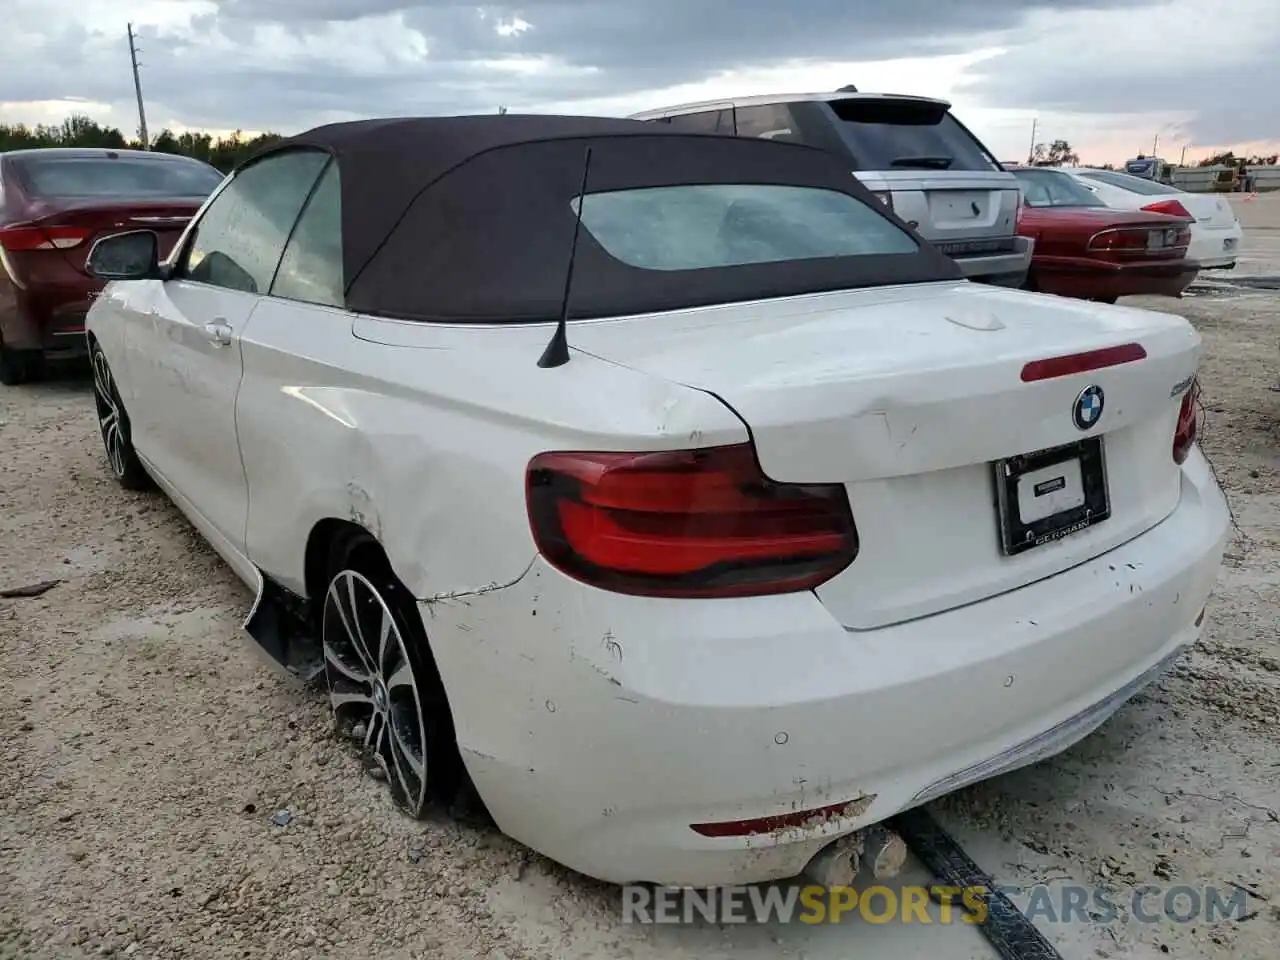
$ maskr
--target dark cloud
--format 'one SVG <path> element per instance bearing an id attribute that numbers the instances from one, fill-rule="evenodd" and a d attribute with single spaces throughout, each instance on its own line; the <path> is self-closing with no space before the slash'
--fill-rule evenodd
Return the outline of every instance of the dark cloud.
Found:
<path id="1" fill-rule="evenodd" d="M 487 5 L 447 0 L 412 3 L 372 0 L 218 0 L 224 17 L 302 25 L 330 19 L 354 19 L 362 15 L 403 12 L 409 24 L 437 41 L 446 57 L 492 55 L 499 52 L 552 56 L 578 66 L 597 68 L 610 76 L 663 77 L 663 85 L 694 81 L 721 70 L 777 63 L 792 59 L 831 60 L 883 59 L 929 53 L 954 53 L 969 50 L 968 37 L 1018 26 L 1035 9 L 1080 10 L 1140 5 L 1154 0 L 888 0 L 854 3 L 847 0 L 696 0 L 531 0 L 518 4 Z M 519 17 L 533 28 L 515 37 L 498 37 L 487 24 Z"/>
<path id="2" fill-rule="evenodd" d="M 492 111 L 501 105 L 523 110 L 547 103 L 595 99 L 700 81 L 724 70 L 774 66 L 795 60 L 848 61 L 966 52 L 995 35 L 1017 31 L 1035 10 L 1124 10 L 1153 0 L 878 0 L 856 4 L 845 0 L 701 0 L 530 0 L 519 5 L 480 6 L 453 0 L 413 3 L 391 0 L 217 0 L 215 12 L 199 13 L 180 26 L 140 26 L 144 87 L 153 124 L 172 116 L 189 125 L 288 130 L 351 115 Z M 77 22 L 77 6 L 69 0 L 7 0 L 6 18 L 40 41 L 35 48 L 9 42 L 0 69 L 0 97 L 9 101 L 82 97 L 108 102 L 128 117 L 133 96 L 122 29 L 98 33 Z M 545 58 L 554 68 L 543 72 L 496 69 L 486 63 L 512 57 Z M 395 35 L 419 32 L 427 43 L 424 55 Z M 501 35 L 498 24 L 528 22 L 529 30 Z M 1142 45 L 1142 64 L 1151 64 L 1149 45 Z"/>
<path id="3" fill-rule="evenodd" d="M 1006 52 L 979 64 L 963 91 L 986 106 L 1103 116 L 1117 114 L 1184 117 L 1169 130 L 1190 146 L 1216 146 L 1280 138 L 1280 30 L 1280 9 L 1273 0 L 1234 0 L 1229 4 L 1197 11 L 1191 3 L 1176 12 L 1169 4 L 1145 23 L 1131 12 L 1111 35 L 1100 33 L 1101 21 L 1079 22 L 1027 36 Z"/>

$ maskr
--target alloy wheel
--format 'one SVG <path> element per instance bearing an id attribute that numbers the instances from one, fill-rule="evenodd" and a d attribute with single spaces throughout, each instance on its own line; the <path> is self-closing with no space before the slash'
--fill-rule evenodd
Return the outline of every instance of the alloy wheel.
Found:
<path id="1" fill-rule="evenodd" d="M 322 619 L 322 642 L 331 706 L 340 728 L 349 730 L 389 782 L 395 799 L 411 816 L 420 817 L 428 805 L 426 744 L 428 740 L 421 693 L 404 634 L 383 595 L 368 579 L 357 571 L 345 570 L 334 576 L 326 596 Z"/>
<path id="2" fill-rule="evenodd" d="M 124 477 L 127 467 L 127 452 L 122 415 L 110 369 L 105 356 L 98 348 L 92 355 L 92 361 L 95 401 L 101 434 L 112 469 L 117 478 Z"/>

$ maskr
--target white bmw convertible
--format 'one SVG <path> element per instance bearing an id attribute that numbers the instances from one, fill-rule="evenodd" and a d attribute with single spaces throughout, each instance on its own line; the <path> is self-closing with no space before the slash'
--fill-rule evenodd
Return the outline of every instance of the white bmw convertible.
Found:
<path id="1" fill-rule="evenodd" d="M 630 120 L 506 116 L 371 121 L 323 127 L 275 145 L 237 169 L 207 201 L 165 263 L 145 230 L 99 240 L 89 263 L 109 284 L 87 318 L 98 416 L 111 470 L 130 489 L 156 482 L 258 595 L 245 630 L 283 663 L 314 642 L 340 727 L 359 738 L 409 815 L 472 788 L 503 832 L 563 863 L 602 880 L 713 885 L 793 876 L 835 839 L 956 788 L 1053 754 L 1088 734 L 1199 637 L 1229 524 L 1225 501 L 1196 445 L 1198 333 L 1181 317 L 974 285 L 822 151 L 778 142 L 675 133 Z"/>

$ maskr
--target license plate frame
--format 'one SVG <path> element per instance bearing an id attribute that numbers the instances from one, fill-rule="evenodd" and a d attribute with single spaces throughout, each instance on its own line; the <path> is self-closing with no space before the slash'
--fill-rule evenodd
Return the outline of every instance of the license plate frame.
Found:
<path id="1" fill-rule="evenodd" d="M 1109 518 L 1111 511 L 1103 437 L 1099 436 L 996 461 L 994 465 L 996 488 L 997 525 L 1001 552 L 1007 556 L 1014 556 L 1096 525 Z M 1079 473 L 1080 501 L 1045 516 L 1023 520 L 1018 489 L 1022 479 L 1060 466 L 1064 469 L 1062 476 L 1039 482 L 1036 486 L 1045 488 L 1045 493 L 1059 492 L 1066 484 L 1064 478 Z"/>

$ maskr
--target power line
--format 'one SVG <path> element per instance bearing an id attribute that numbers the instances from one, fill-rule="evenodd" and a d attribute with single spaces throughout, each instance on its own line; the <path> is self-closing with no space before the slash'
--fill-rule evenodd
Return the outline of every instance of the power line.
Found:
<path id="1" fill-rule="evenodd" d="M 137 57 L 138 48 L 135 43 L 135 36 L 132 30 L 132 24 L 128 23 L 127 30 L 133 79 L 135 90 L 139 119 L 139 135 L 142 149 L 149 150 L 149 139 L 139 72 L 139 63 Z"/>

